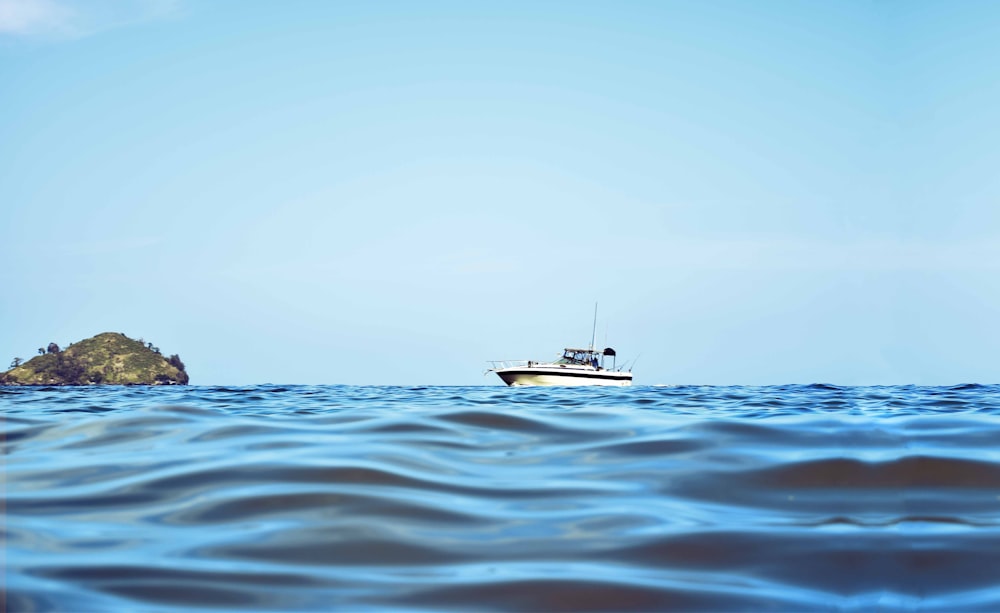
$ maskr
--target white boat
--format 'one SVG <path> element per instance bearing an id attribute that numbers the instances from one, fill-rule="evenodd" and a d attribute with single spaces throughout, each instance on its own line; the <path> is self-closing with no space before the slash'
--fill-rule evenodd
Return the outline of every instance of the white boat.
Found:
<path id="1" fill-rule="evenodd" d="M 528 360 L 506 361 L 492 361 L 487 373 L 494 372 L 509 386 L 631 386 L 633 377 L 631 371 L 616 368 L 616 351 L 610 347 L 602 350 L 595 349 L 597 316 L 597 307 L 595 303 L 594 324 L 591 344 L 588 349 L 566 348 L 560 358 L 553 362 L 539 362 Z M 612 358 L 611 368 L 606 368 L 606 358 Z"/>
<path id="2" fill-rule="evenodd" d="M 619 370 L 615 367 L 616 353 L 611 347 L 602 350 L 566 348 L 560 358 L 554 362 L 516 361 L 491 361 L 492 367 L 486 372 L 494 372 L 509 386 L 631 386 L 633 377 L 630 371 Z M 607 357 L 613 358 L 611 368 L 605 368 L 605 361 Z"/>

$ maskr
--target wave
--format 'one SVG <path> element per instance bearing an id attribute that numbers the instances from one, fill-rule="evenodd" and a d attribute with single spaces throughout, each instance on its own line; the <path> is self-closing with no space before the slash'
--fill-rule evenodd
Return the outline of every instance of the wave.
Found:
<path id="1" fill-rule="evenodd" d="M 500 610 L 605 611 L 656 610 L 1000 609 L 996 572 L 1000 559 L 1000 387 L 988 385 L 856 388 L 816 385 L 759 388 L 691 386 L 605 390 L 418 387 L 268 386 L 201 388 L 3 388 L 7 577 L 6 596 L 9 610 L 201 609 Z"/>

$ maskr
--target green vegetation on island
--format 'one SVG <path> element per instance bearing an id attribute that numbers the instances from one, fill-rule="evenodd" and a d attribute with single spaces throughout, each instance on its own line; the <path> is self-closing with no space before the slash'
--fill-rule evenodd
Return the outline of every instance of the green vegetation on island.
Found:
<path id="1" fill-rule="evenodd" d="M 123 385 L 151 385 L 188 384 L 189 378 L 183 363 L 177 354 L 165 358 L 153 344 L 129 338 L 123 334 L 107 332 L 71 345 L 62 350 L 54 343 L 38 350 L 38 355 L 26 361 L 15 357 L 9 370 L 0 374 L 0 385 L 79 385 L 100 384 Z"/>

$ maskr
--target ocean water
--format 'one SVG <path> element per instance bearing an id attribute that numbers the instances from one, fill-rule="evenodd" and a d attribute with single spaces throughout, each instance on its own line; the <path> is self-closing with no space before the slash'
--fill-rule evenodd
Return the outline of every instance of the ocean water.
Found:
<path id="1" fill-rule="evenodd" d="M 775 610 L 1000 611 L 1000 386 L 842 388 L 816 385 L 765 387 L 520 388 L 490 387 L 360 387 L 338 386 L 0 388 L 3 438 L 5 607 L 10 611 L 386 610 L 435 611 L 770 611 Z"/>

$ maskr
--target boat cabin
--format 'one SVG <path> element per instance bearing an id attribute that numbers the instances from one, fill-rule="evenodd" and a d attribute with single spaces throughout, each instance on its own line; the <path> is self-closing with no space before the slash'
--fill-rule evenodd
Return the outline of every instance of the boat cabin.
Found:
<path id="1" fill-rule="evenodd" d="M 588 365 L 596 369 L 604 370 L 604 356 L 616 357 L 616 352 L 611 348 L 606 348 L 603 350 L 570 348 L 566 348 L 561 358 L 555 362 L 558 364 L 573 365 Z"/>

